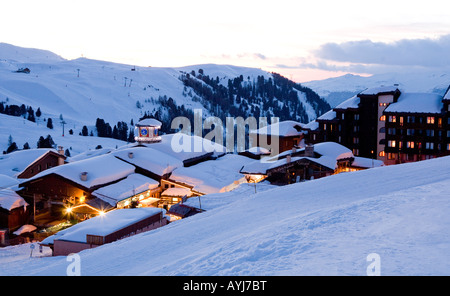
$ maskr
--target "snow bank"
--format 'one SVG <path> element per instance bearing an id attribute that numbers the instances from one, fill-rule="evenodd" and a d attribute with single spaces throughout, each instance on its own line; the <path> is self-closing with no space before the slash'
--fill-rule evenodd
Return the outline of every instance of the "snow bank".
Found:
<path id="1" fill-rule="evenodd" d="M 381 261 L 381 275 L 450 275 L 450 245 L 450 201 L 447 190 L 450 185 L 450 156 L 437 159 L 378 168 L 332 176 L 311 181 L 278 187 L 256 193 L 235 191 L 215 195 L 215 200 L 220 202 L 205 212 L 170 224 L 156 230 L 93 249 L 80 252 L 82 266 L 81 275 L 351 275 L 366 275 L 368 265 L 367 256 L 372 253 L 378 253 Z M 0 269 L 0 275 L 65 275 L 68 264 L 65 257 L 56 258 L 12 259 L 16 254 L 12 249 L 0 250 L 0 263 L 9 261 L 7 269 Z M 202 205 L 207 203 L 208 195 L 201 197 Z M 254 189 L 247 184 L 242 184 L 243 188 Z M 132 256 L 123 250 L 134 250 Z M 159 256 L 149 256 L 149 251 Z"/>

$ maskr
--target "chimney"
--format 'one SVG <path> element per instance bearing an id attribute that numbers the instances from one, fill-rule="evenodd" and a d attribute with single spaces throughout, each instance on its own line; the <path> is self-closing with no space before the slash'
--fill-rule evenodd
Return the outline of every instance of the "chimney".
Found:
<path id="1" fill-rule="evenodd" d="M 291 155 L 287 155 L 286 158 L 286 163 L 290 163 L 291 161 Z"/>
<path id="2" fill-rule="evenodd" d="M 133 152 L 129 152 L 128 155 L 128 156 L 131 160 L 134 156 L 134 153 Z"/>
<path id="3" fill-rule="evenodd" d="M 305 157 L 314 157 L 314 145 L 307 145 L 305 148 Z"/>
<path id="4" fill-rule="evenodd" d="M 87 181 L 87 174 L 89 173 L 85 172 L 82 172 L 80 175 L 81 182 L 82 181 Z"/>
<path id="5" fill-rule="evenodd" d="M 62 155 L 64 155 L 64 151 L 63 146 L 58 146 L 57 149 L 58 153 Z"/>

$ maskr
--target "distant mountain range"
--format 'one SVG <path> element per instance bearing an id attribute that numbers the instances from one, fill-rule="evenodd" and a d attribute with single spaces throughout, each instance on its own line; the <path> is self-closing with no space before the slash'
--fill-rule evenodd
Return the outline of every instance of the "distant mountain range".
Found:
<path id="1" fill-rule="evenodd" d="M 450 84 L 450 73 L 424 71 L 420 69 L 415 72 L 405 73 L 394 73 L 378 74 L 367 77 L 363 76 L 348 74 L 339 77 L 302 83 L 302 85 L 309 87 L 322 97 L 333 107 L 354 95 L 367 88 L 385 85 L 392 85 L 397 84 L 400 90 L 406 92 L 423 92 L 443 94 Z"/>
<path id="2" fill-rule="evenodd" d="M 330 109 L 330 105 L 311 90 L 277 74 L 265 72 L 260 69 L 223 65 L 208 64 L 174 68 L 141 67 L 83 58 L 67 60 L 49 51 L 19 47 L 0 42 L 0 113 L 8 115 L 22 116 L 26 119 L 39 108 L 41 114 L 38 118 L 34 113 L 33 123 L 42 127 L 51 118 L 55 128 L 61 128 L 60 122 L 65 121 L 66 134 L 70 128 L 75 136 L 85 132 L 96 137 L 96 118 L 102 119 L 111 126 L 124 122 L 130 130 L 133 123 L 146 116 L 152 116 L 163 122 L 163 132 L 170 132 L 170 121 L 177 116 L 192 116 L 192 109 L 202 109 L 204 118 L 212 115 L 220 117 L 277 116 L 282 120 L 291 119 L 303 122 L 309 122 Z M 0 149 L 5 150 L 8 136 L 0 134 Z M 1 112 L 7 108 L 9 113 Z M 7 132 L 14 134 L 13 129 Z"/>

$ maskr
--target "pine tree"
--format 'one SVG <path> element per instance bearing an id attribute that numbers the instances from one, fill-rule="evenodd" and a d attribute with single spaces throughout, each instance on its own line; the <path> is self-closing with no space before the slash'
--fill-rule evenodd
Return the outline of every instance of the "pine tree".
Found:
<path id="1" fill-rule="evenodd" d="M 86 126 L 84 125 L 82 128 L 82 130 L 81 135 L 84 136 L 88 136 L 88 130 Z"/>
<path id="2" fill-rule="evenodd" d="M 48 118 L 47 123 L 47 128 L 53 129 L 53 125 L 52 120 L 51 118 Z"/>

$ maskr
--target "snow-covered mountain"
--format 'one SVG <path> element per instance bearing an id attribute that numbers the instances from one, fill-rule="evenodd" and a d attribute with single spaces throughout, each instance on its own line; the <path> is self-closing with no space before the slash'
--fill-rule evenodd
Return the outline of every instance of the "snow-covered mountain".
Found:
<path id="1" fill-rule="evenodd" d="M 96 135 L 95 124 L 98 117 L 113 126 L 121 120 L 131 127 L 131 120 L 136 122 L 144 115 L 157 115 L 167 129 L 172 116 L 185 115 L 183 110 L 203 109 L 203 116 L 235 116 L 239 115 L 256 116 L 277 115 L 282 112 L 287 116 L 297 116 L 306 122 L 316 118 L 318 114 L 323 113 L 315 102 L 308 95 L 301 90 L 290 88 L 298 98 L 292 103 L 276 97 L 273 92 L 254 94 L 248 93 L 257 81 L 272 85 L 274 74 L 266 72 L 261 69 L 209 64 L 188 66 L 179 68 L 165 68 L 141 67 L 83 58 L 68 60 L 46 50 L 22 48 L 0 42 L 0 102 L 5 106 L 17 105 L 32 108 L 35 113 L 39 107 L 42 114 L 36 121 L 36 126 L 45 126 L 47 118 L 52 118 L 55 128 L 62 134 L 61 118 L 66 122 L 65 131 L 72 129 L 75 136 L 80 133 L 84 125 Z M 16 138 L 14 128 L 0 135 L 0 151 L 6 149 L 9 135 L 13 137 L 20 149 L 25 142 L 20 136 Z M 218 102 L 211 102 L 204 90 L 209 90 L 218 98 Z M 218 93 L 218 85 L 228 93 L 236 92 L 226 97 L 232 102 L 224 101 L 225 93 Z M 229 80 L 237 80 L 237 84 L 233 84 L 233 91 L 228 88 Z M 28 133 L 35 134 L 32 127 L 27 125 Z M 271 106 L 262 105 L 269 100 L 274 102 Z M 190 80 L 192 86 L 186 86 L 187 76 Z M 199 85 L 204 88 L 193 89 L 194 85 Z M 23 69 L 29 69 L 30 73 L 24 73 Z M 185 82 L 180 79 L 181 75 L 185 76 Z M 32 149 L 34 143 L 29 143 Z"/>
<path id="2" fill-rule="evenodd" d="M 367 88 L 385 85 L 391 85 L 398 84 L 399 89 L 408 92 L 426 92 L 443 94 L 450 84 L 450 73 L 442 72 L 435 72 L 420 70 L 415 72 L 403 73 L 394 73 L 376 74 L 369 77 L 350 74 L 347 74 L 339 77 L 313 81 L 303 83 L 301 84 L 312 89 L 325 99 L 333 107 L 363 90 Z"/>
<path id="3" fill-rule="evenodd" d="M 154 230 L 95 248 L 80 252 L 80 275 L 327 275 L 364 275 L 377 273 L 381 275 L 450 275 L 450 228 L 448 188 L 450 184 L 450 156 L 426 161 L 376 168 L 363 171 L 341 174 L 306 182 L 279 187 L 258 183 L 255 190 L 253 184 L 244 184 L 230 192 L 201 196 L 201 204 L 207 211 Z M 8 268 L 0 268 L 0 275 L 65 275 L 70 263 L 65 256 L 49 257 L 51 253 L 46 247 L 43 254 L 35 252 L 30 259 L 30 244 L 0 249 L 0 265 Z M 199 206 L 199 200 L 189 199 L 189 204 Z"/>

